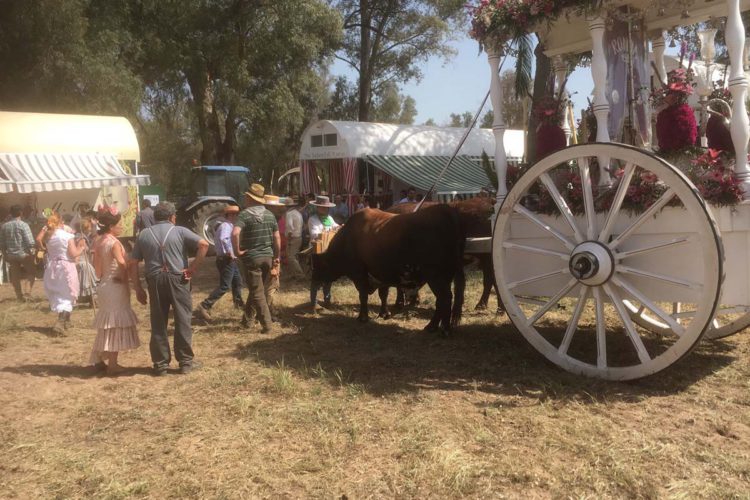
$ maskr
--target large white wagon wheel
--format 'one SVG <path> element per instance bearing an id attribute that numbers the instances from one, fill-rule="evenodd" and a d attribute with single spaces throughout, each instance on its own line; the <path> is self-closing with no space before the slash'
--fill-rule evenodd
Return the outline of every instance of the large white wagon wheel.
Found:
<path id="1" fill-rule="evenodd" d="M 714 317 L 705 333 L 706 338 L 714 340 L 727 337 L 746 329 L 750 324 L 750 306 L 731 306 L 722 304 L 717 309 Z M 663 333 L 670 327 L 644 307 L 626 300 L 625 305 L 630 312 L 632 320 L 642 327 L 657 333 Z M 694 314 L 694 304 L 686 304 L 675 302 L 670 305 L 671 311 L 670 316 L 678 322 L 682 322 Z"/>
<path id="2" fill-rule="evenodd" d="M 538 162 L 512 187 L 498 213 L 493 234 L 493 257 L 497 283 L 510 319 L 529 342 L 548 359 L 568 371 L 611 380 L 629 380 L 653 374 L 675 363 L 695 346 L 711 322 L 718 303 L 723 275 L 723 252 L 717 226 L 696 189 L 683 174 L 663 160 L 641 150 L 626 145 L 597 143 L 569 147 Z M 629 214 L 625 200 L 642 179 L 657 180 L 657 200 L 640 214 Z M 656 333 L 634 324 L 623 301 L 643 307 L 668 327 Z M 593 187 L 591 164 L 609 159 L 610 172 L 618 172 L 620 179 L 610 188 Z M 663 305 L 668 300 L 695 304 L 694 315 L 677 323 Z M 582 199 L 583 210 L 576 214 L 574 199 Z M 550 216 L 539 213 L 552 207 Z"/>

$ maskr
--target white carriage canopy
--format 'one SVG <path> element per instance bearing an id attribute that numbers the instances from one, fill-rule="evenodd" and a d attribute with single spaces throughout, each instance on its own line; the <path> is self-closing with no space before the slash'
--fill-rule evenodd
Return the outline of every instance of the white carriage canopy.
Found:
<path id="1" fill-rule="evenodd" d="M 134 130 L 126 118 L 119 117 L 7 112 L 0 112 L 0 192 L 12 192 L 25 193 L 96 188 L 111 186 L 136 186 L 150 184 L 149 175 L 132 175 L 124 170 L 124 162 L 136 162 L 140 160 L 140 154 Z"/>
<path id="2" fill-rule="evenodd" d="M 321 178 L 331 193 L 352 193 L 365 192 L 391 200 L 394 192 L 407 185 L 425 191 L 429 189 L 454 152 L 467 129 L 400 125 L 380 123 L 321 120 L 311 125 L 303 134 L 299 158 L 300 162 L 301 190 L 306 193 L 319 191 Z M 495 139 L 490 129 L 472 129 L 452 165 L 436 188 L 438 195 L 474 195 L 491 184 L 479 160 L 484 151 L 492 159 L 495 149 Z M 504 142 L 508 157 L 512 161 L 523 157 L 524 131 L 508 130 Z"/>

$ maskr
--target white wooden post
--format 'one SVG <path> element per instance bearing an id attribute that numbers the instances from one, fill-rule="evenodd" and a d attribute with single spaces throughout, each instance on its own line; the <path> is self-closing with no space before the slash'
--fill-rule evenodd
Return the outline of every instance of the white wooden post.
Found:
<path id="1" fill-rule="evenodd" d="M 664 56 L 665 48 L 664 30 L 659 30 L 652 39 L 652 46 L 655 66 L 658 73 L 657 78 L 662 84 L 666 84 L 667 80 L 667 73 Z"/>
<path id="2" fill-rule="evenodd" d="M 498 182 L 498 186 L 496 199 L 495 214 L 499 211 L 500 206 L 507 195 L 506 177 L 507 165 L 507 158 L 504 143 L 504 135 L 506 128 L 503 118 L 503 90 L 498 72 L 499 70 L 500 58 L 502 54 L 500 47 L 491 48 L 487 47 L 488 59 L 491 71 L 490 80 L 490 95 L 494 118 L 492 127 L 495 140 L 495 152 L 494 159 Z"/>
<path id="3" fill-rule="evenodd" d="M 567 92 L 563 87 L 568 70 L 566 62 L 562 56 L 556 56 L 553 62 L 556 80 L 556 95 L 561 97 L 561 99 L 567 96 Z M 565 134 L 566 140 L 566 145 L 570 145 L 571 131 L 568 118 L 568 107 L 567 105 L 563 107 L 562 120 L 561 126 Z"/>
<path id="4" fill-rule="evenodd" d="M 747 94 L 748 81 L 743 68 L 743 54 L 745 42 L 745 29 L 741 19 L 739 0 L 727 0 L 728 9 L 725 34 L 726 43 L 731 63 L 731 72 L 728 82 L 729 90 L 732 95 L 733 101 L 732 116 L 730 130 L 736 156 L 735 172 L 741 181 L 745 194 L 745 199 L 750 199 L 750 170 L 747 163 L 748 147 L 748 141 L 750 137 L 750 123 L 745 106 Z"/>
<path id="5" fill-rule="evenodd" d="M 700 114 L 700 141 L 701 147 L 708 148 L 708 140 L 706 135 L 708 118 L 708 99 L 713 89 L 713 66 L 715 55 L 715 41 L 716 29 L 699 30 L 697 33 L 701 46 L 701 56 L 705 66 L 705 73 L 701 75 L 698 71 L 698 80 L 697 92 L 699 96 Z"/>
<path id="6" fill-rule="evenodd" d="M 605 27 L 605 20 L 601 17 L 595 17 L 588 20 L 593 44 L 591 70 L 594 83 L 594 92 L 593 110 L 597 123 L 597 129 L 596 142 L 610 142 L 608 130 L 609 105 L 605 94 L 607 74 L 607 67 L 603 39 Z M 609 157 L 598 157 L 600 169 L 600 175 L 599 186 L 611 185 L 612 181 L 609 172 Z"/>

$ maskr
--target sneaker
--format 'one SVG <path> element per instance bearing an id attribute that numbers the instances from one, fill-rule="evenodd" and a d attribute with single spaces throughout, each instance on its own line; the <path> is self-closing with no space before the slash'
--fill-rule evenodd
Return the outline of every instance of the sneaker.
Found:
<path id="1" fill-rule="evenodd" d="M 165 367 L 154 367 L 152 372 L 153 376 L 158 377 L 159 377 L 163 376 L 167 374 L 167 368 Z"/>
<path id="2" fill-rule="evenodd" d="M 200 361 L 192 360 L 193 361 L 189 364 L 180 365 L 179 374 L 186 375 L 192 372 L 192 371 L 201 369 L 203 365 Z"/>
<path id="3" fill-rule="evenodd" d="M 210 321 L 212 320 L 211 315 L 209 309 L 207 309 L 202 303 L 200 304 L 199 304 L 195 311 L 197 315 L 201 318 L 206 321 Z"/>
<path id="4" fill-rule="evenodd" d="M 244 309 L 245 305 L 246 304 L 242 301 L 235 301 L 234 304 L 234 308 L 239 310 Z"/>
<path id="5" fill-rule="evenodd" d="M 97 362 L 93 366 L 96 372 L 103 372 L 107 370 L 107 366 L 105 362 L 101 361 Z"/>
<path id="6" fill-rule="evenodd" d="M 327 309 L 331 309 L 332 307 L 332 302 L 329 300 L 324 300 L 323 304 L 323 308 Z"/>

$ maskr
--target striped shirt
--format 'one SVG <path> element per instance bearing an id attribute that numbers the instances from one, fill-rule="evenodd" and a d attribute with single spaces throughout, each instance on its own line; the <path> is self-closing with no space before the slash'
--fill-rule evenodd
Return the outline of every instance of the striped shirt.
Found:
<path id="1" fill-rule="evenodd" d="M 0 229 L 0 250 L 3 254 L 23 257 L 33 253 L 35 243 L 29 225 L 25 222 L 19 219 L 14 219 L 4 223 Z"/>
<path id="2" fill-rule="evenodd" d="M 239 214 L 235 227 L 241 228 L 240 237 L 240 249 L 247 251 L 242 256 L 243 261 L 261 257 L 273 257 L 273 234 L 279 230 L 277 221 L 275 217 L 269 210 L 265 209 L 259 221 L 247 208 Z"/>

